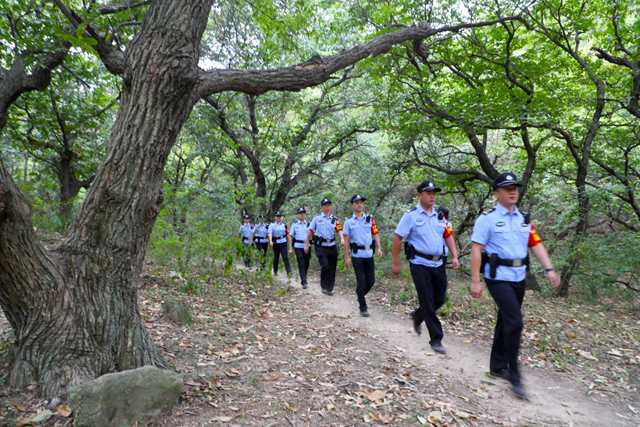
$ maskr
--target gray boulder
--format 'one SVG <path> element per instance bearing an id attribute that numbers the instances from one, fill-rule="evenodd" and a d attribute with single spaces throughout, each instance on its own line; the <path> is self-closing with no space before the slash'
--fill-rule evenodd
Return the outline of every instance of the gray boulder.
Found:
<path id="1" fill-rule="evenodd" d="M 177 403 L 183 384 L 182 378 L 173 371 L 162 370 L 151 366 L 146 366 L 137 369 L 104 375 L 94 380 L 69 389 L 69 404 L 77 415 L 77 425 L 95 427 L 115 427 L 132 426 L 138 423 L 144 425 L 150 422 L 166 408 L 170 408 Z"/>
<path id="2" fill-rule="evenodd" d="M 187 304 L 182 301 L 177 300 L 171 297 L 166 297 L 164 301 L 162 306 L 164 314 L 170 319 L 177 323 L 182 324 L 188 324 L 192 323 L 193 319 L 189 311 Z"/>

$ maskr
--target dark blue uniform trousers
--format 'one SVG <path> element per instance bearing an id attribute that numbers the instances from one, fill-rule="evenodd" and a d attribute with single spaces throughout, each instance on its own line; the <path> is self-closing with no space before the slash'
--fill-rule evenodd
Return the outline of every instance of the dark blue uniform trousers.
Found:
<path id="1" fill-rule="evenodd" d="M 273 268 L 274 274 L 278 274 L 279 263 L 279 259 L 281 255 L 285 266 L 287 274 L 291 273 L 291 269 L 290 264 L 288 259 L 287 248 L 287 243 L 285 242 L 283 243 L 274 243 L 273 246 L 274 253 L 273 264 Z"/>
<path id="2" fill-rule="evenodd" d="M 264 269 L 266 263 L 267 249 L 269 245 L 268 243 L 262 243 L 256 242 L 255 244 L 258 250 L 259 255 L 260 259 L 261 267 Z"/>
<path id="3" fill-rule="evenodd" d="M 307 284 L 307 273 L 309 268 L 311 253 L 305 253 L 303 248 L 294 248 L 295 253 L 297 261 L 298 267 L 301 282 L 302 286 Z"/>
<path id="4" fill-rule="evenodd" d="M 336 246 L 324 246 L 318 245 L 315 250 L 321 269 L 321 288 L 330 292 L 332 292 L 335 284 L 335 278 L 338 255 Z"/>
<path id="5" fill-rule="evenodd" d="M 375 266 L 373 257 L 367 258 L 350 257 L 352 262 L 356 277 L 356 292 L 358 299 L 360 312 L 367 310 L 367 306 L 365 297 L 375 284 Z"/>
<path id="6" fill-rule="evenodd" d="M 521 335 L 523 328 L 523 320 L 521 308 L 525 292 L 525 281 L 513 282 L 485 279 L 488 289 L 498 307 L 498 312 L 490 361 L 490 370 L 496 372 L 504 368 L 508 369 L 512 383 L 519 384 L 521 380 L 518 365 L 518 357 Z"/>
<path id="7" fill-rule="evenodd" d="M 443 335 L 442 327 L 436 313 L 439 308 L 444 304 L 447 286 L 446 274 L 442 268 L 438 267 L 429 267 L 410 263 L 410 269 L 419 299 L 420 306 L 416 311 L 414 318 L 420 323 L 424 321 L 428 329 L 430 336 L 430 344 L 433 345 L 441 342 Z"/>

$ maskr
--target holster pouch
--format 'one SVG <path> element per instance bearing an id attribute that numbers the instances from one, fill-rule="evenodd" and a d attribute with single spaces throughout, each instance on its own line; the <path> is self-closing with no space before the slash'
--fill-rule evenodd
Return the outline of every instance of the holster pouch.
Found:
<path id="1" fill-rule="evenodd" d="M 498 261 L 498 257 L 497 253 L 493 253 L 489 258 L 490 272 L 490 278 L 494 280 L 497 274 Z"/>
<path id="2" fill-rule="evenodd" d="M 318 246 L 319 244 L 319 238 L 318 236 L 314 234 L 312 237 L 312 241 L 313 245 Z"/>
<path id="3" fill-rule="evenodd" d="M 355 243 L 350 243 L 350 245 L 349 245 L 354 255 L 355 254 L 358 252 L 358 245 Z"/>
<path id="4" fill-rule="evenodd" d="M 408 241 L 404 241 L 404 249 L 405 255 L 407 260 L 411 260 L 415 258 L 415 249 Z"/>

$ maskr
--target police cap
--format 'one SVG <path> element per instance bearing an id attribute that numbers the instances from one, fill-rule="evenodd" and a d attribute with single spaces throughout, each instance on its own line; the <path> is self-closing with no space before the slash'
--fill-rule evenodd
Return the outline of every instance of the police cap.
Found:
<path id="1" fill-rule="evenodd" d="M 263 219 L 267 218 L 266 217 L 266 215 L 261 213 L 262 214 L 259 214 L 258 218 Z"/>
<path id="2" fill-rule="evenodd" d="M 297 214 L 304 213 L 306 213 L 306 211 L 304 207 L 299 207 L 297 210 Z"/>
<path id="3" fill-rule="evenodd" d="M 282 212 L 280 211 L 276 211 L 274 215 L 275 217 L 282 216 L 283 216 Z"/>
<path id="4" fill-rule="evenodd" d="M 249 219 L 251 218 L 250 215 L 246 214 L 243 216 L 243 219 Z"/>
<path id="5" fill-rule="evenodd" d="M 358 194 L 354 194 L 356 195 L 353 195 L 350 202 L 353 203 L 357 201 L 363 201 L 363 202 L 367 200 L 367 199 Z"/>
<path id="6" fill-rule="evenodd" d="M 494 190 L 500 187 L 503 187 L 513 185 L 520 187 L 523 185 L 519 183 L 515 174 L 511 173 L 502 173 L 493 181 L 492 186 Z"/>
<path id="7" fill-rule="evenodd" d="M 321 202 L 321 206 L 324 206 L 326 204 L 332 204 L 331 200 L 328 198 L 323 198 Z"/>
<path id="8" fill-rule="evenodd" d="M 441 188 L 436 187 L 436 186 L 433 181 L 428 180 L 424 180 L 417 188 L 417 192 L 420 193 L 426 191 L 433 191 L 438 192 L 442 191 Z"/>

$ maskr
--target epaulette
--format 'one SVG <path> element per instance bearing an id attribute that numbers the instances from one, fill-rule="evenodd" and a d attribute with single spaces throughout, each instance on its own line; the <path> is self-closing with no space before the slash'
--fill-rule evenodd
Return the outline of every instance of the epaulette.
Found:
<path id="1" fill-rule="evenodd" d="M 414 207 L 406 211 L 408 213 L 412 212 L 416 210 L 417 210 L 417 206 L 415 207 Z"/>
<path id="2" fill-rule="evenodd" d="M 318 213 L 318 214 L 314 216 L 317 217 L 324 215 L 321 213 Z"/>
<path id="3" fill-rule="evenodd" d="M 496 210 L 495 206 L 494 208 L 492 208 L 482 213 L 484 215 L 486 215 L 495 211 Z"/>
<path id="4" fill-rule="evenodd" d="M 367 215 L 366 218 L 366 223 L 370 223 L 372 218 L 372 216 L 371 215 Z"/>

